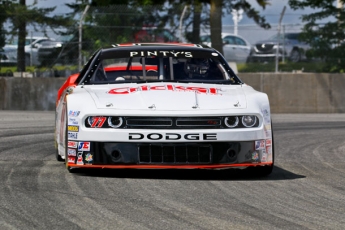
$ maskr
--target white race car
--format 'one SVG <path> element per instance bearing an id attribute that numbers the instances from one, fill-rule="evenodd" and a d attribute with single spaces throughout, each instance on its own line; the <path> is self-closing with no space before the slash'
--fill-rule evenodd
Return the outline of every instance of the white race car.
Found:
<path id="1" fill-rule="evenodd" d="M 182 169 L 211 169 L 244 168 L 253 167 L 254 172 L 263 175 L 271 174 L 274 162 L 273 141 L 269 101 L 266 94 L 256 91 L 238 78 L 220 53 L 215 49 L 192 44 L 170 43 L 148 43 L 144 44 L 122 44 L 96 51 L 79 74 L 72 75 L 65 82 L 58 93 L 56 105 L 56 127 L 55 140 L 57 148 L 56 159 L 64 162 L 70 173 L 73 168 L 91 168 Z"/>

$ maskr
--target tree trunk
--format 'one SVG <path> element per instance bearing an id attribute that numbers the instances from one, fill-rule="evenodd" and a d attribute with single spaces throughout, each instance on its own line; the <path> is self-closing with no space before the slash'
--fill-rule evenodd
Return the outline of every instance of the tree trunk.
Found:
<path id="1" fill-rule="evenodd" d="M 210 23 L 211 39 L 212 47 L 219 51 L 219 52 L 223 54 L 223 43 L 221 35 L 222 29 L 222 0 L 211 0 L 210 2 L 211 7 L 210 12 Z"/>
<path id="2" fill-rule="evenodd" d="M 20 20 L 19 18 L 18 27 L 18 39 L 17 58 L 17 71 L 20 72 L 25 72 L 26 67 L 25 58 L 25 47 L 26 29 L 26 23 L 25 19 Z M 20 0 L 19 4 L 21 5 L 19 6 L 25 7 L 26 5 L 26 0 Z"/>
<path id="3" fill-rule="evenodd" d="M 194 1 L 193 16 L 193 23 L 192 40 L 193 38 L 192 43 L 197 44 L 201 43 L 200 42 L 200 30 L 201 18 L 202 4 L 197 0 Z"/>

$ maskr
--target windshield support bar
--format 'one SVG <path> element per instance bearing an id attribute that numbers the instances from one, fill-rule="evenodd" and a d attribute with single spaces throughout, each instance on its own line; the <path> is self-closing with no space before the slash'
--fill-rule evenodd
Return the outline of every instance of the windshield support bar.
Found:
<path id="1" fill-rule="evenodd" d="M 173 80 L 174 80 L 174 75 L 173 66 L 173 62 L 171 61 L 173 61 L 172 57 L 169 57 L 169 61 L 170 75 L 170 79 Z"/>

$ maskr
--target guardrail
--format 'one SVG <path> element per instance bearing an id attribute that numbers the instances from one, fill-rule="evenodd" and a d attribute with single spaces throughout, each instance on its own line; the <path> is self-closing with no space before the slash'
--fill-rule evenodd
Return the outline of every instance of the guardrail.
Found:
<path id="1" fill-rule="evenodd" d="M 272 113 L 345 113 L 345 74 L 336 74 L 288 73 L 238 73 L 239 77 L 247 84 L 252 86 L 255 89 L 267 93 L 270 100 L 271 108 Z M 57 91 L 66 79 L 61 77 L 57 78 L 36 77 L 32 78 L 10 77 L 0 77 L 0 110 L 54 110 Z"/>

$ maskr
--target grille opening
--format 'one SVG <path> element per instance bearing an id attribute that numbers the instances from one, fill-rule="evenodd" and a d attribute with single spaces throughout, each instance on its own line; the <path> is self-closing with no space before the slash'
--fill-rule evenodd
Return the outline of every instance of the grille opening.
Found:
<path id="1" fill-rule="evenodd" d="M 172 146 L 164 146 L 163 149 L 163 161 L 168 163 L 172 163 L 175 162 L 175 156 L 174 152 L 175 154 L 174 147 Z"/>
<path id="2" fill-rule="evenodd" d="M 198 147 L 194 146 L 188 146 L 187 149 L 187 162 L 198 162 Z"/>
<path id="3" fill-rule="evenodd" d="M 176 156 L 176 162 L 187 162 L 186 148 L 183 146 L 178 146 L 175 148 Z"/>
<path id="4" fill-rule="evenodd" d="M 139 161 L 142 162 L 151 162 L 150 153 L 149 155 L 150 151 L 150 146 L 148 145 L 142 145 L 144 146 L 140 146 L 139 149 L 140 154 L 139 155 Z"/>
<path id="5" fill-rule="evenodd" d="M 209 162 L 211 161 L 209 151 L 210 153 L 210 149 L 206 146 L 201 146 L 203 147 L 200 147 L 199 151 L 199 155 L 200 159 L 198 160 L 201 162 L 205 162 L 203 163 Z"/>
<path id="6" fill-rule="evenodd" d="M 161 146 L 151 145 L 151 162 L 163 162 L 162 148 Z"/>
<path id="7" fill-rule="evenodd" d="M 139 161 L 143 163 L 176 163 L 180 164 L 197 163 L 210 163 L 212 159 L 212 149 L 211 145 L 199 144 L 192 145 L 184 144 L 175 145 L 163 144 L 139 144 Z"/>

